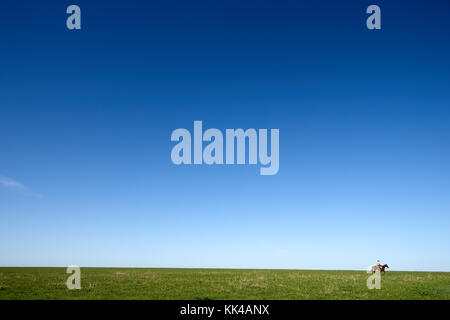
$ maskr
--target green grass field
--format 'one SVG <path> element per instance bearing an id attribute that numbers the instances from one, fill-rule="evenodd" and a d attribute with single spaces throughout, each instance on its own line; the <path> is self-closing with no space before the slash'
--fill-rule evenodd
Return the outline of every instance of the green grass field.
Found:
<path id="1" fill-rule="evenodd" d="M 5 268 L 0 268 L 0 299 L 202 299 L 271 299 L 278 300 L 301 299 L 450 299 L 450 273 L 438 272 L 388 272 L 382 276 L 381 289 L 368 290 L 366 286 L 367 273 L 363 271 L 323 271 L 301 270 L 252 270 L 218 269 L 148 269 L 126 268 L 81 268 L 81 290 L 67 290 L 65 283 L 68 276 L 65 268 Z"/>

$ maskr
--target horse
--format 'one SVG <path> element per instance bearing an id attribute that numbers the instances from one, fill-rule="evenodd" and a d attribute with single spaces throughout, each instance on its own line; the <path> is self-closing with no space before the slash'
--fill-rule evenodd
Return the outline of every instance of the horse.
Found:
<path id="1" fill-rule="evenodd" d="M 385 269 L 390 267 L 386 264 L 383 265 L 381 265 L 380 268 L 380 272 L 381 272 L 385 273 Z"/>
<path id="2" fill-rule="evenodd" d="M 390 267 L 386 264 L 382 265 L 376 265 L 372 266 L 372 270 L 371 268 L 372 273 L 375 273 L 378 269 L 381 272 L 385 273 L 385 269 Z"/>

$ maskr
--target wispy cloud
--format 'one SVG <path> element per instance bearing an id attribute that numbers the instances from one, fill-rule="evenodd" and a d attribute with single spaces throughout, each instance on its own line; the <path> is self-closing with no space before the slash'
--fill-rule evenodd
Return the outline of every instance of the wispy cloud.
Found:
<path id="1" fill-rule="evenodd" d="M 10 178 L 4 176 L 0 176 L 0 184 L 5 187 L 7 188 L 18 189 L 25 189 L 25 186 L 21 183 L 17 181 Z"/>
<path id="2" fill-rule="evenodd" d="M 8 177 L 0 175 L 0 186 L 13 190 L 19 191 L 21 193 L 25 195 L 41 197 L 41 195 L 37 193 L 34 192 L 30 189 L 20 182 Z"/>

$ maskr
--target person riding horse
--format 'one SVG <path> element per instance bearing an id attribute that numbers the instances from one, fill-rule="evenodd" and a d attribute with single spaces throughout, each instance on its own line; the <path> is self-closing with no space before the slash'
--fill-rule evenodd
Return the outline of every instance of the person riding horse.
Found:
<path id="1" fill-rule="evenodd" d="M 372 273 L 375 273 L 378 269 L 381 272 L 385 273 L 385 269 L 390 267 L 387 264 L 381 265 L 380 260 L 377 260 L 377 265 L 372 267 Z"/>

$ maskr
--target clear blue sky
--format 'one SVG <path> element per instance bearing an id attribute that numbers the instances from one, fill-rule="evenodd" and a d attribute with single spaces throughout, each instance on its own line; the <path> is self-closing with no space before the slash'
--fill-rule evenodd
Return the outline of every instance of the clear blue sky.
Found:
<path id="1" fill-rule="evenodd" d="M 162 1 L 53 1 L 21 2 L 9 0 L 1 3 L 0 21 L 0 266 L 104 266 L 361 269 L 381 259 L 395 270 L 450 270 L 450 22 L 448 1 Z M 171 132 L 178 127 L 192 130 L 193 120 L 202 120 L 204 128 L 280 128 L 280 170 L 276 176 L 260 176 L 258 166 L 175 166 L 171 161 Z M 67 5 L 78 4 L 82 11 L 82 31 L 68 31 L 65 25 Z M 378 3 L 382 13 L 382 30 L 370 31 L 365 27 L 366 7 Z"/>

